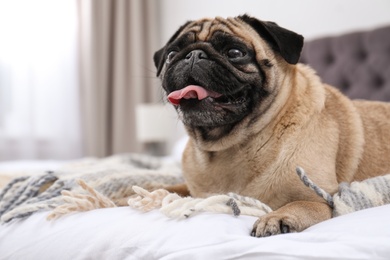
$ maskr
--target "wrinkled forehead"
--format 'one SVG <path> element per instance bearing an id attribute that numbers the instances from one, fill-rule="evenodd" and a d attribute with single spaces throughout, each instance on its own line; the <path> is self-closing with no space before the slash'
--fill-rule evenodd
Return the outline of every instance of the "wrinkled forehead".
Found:
<path id="1" fill-rule="evenodd" d="M 237 36 L 249 42 L 250 42 L 250 35 L 245 32 L 251 29 L 249 26 L 238 18 L 229 18 L 225 19 L 221 17 L 217 17 L 212 19 L 211 18 L 207 18 L 191 22 L 191 23 L 187 25 L 185 29 L 182 33 L 186 33 L 191 32 L 195 34 L 196 40 L 201 41 L 208 41 L 212 37 L 215 32 L 223 32 L 228 34 Z M 248 30 L 242 30 L 246 28 Z"/>
<path id="2" fill-rule="evenodd" d="M 225 37 L 222 38 L 230 40 L 239 38 L 240 42 L 244 42 L 246 46 L 250 47 L 255 51 L 257 60 L 260 60 L 266 57 L 272 58 L 273 55 L 271 50 L 266 43 L 250 25 L 243 21 L 238 17 L 223 19 L 225 18 L 217 17 L 212 19 L 206 18 L 191 22 L 184 28 L 177 38 L 181 39 L 186 42 L 186 36 L 190 35 L 192 40 L 205 42 L 212 41 L 213 36 L 217 35 L 218 33 L 222 32 Z M 194 34 L 195 39 L 192 38 Z M 224 45 L 224 42 L 220 43 Z M 221 37 L 218 38 L 220 41 Z"/>

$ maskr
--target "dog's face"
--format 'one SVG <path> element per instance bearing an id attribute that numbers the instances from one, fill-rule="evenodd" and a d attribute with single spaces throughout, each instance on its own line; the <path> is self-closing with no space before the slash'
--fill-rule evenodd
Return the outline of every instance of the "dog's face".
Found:
<path id="1" fill-rule="evenodd" d="M 206 142 L 219 140 L 253 123 L 265 112 L 276 95 L 279 87 L 275 82 L 275 69 L 285 65 L 297 63 L 303 43 L 303 37 L 269 22 L 263 22 L 245 15 L 226 19 L 221 18 L 207 19 L 186 23 L 174 34 L 165 47 L 154 54 L 154 61 L 162 81 L 162 86 L 166 93 L 169 101 L 176 107 L 182 121 L 190 133 Z"/>

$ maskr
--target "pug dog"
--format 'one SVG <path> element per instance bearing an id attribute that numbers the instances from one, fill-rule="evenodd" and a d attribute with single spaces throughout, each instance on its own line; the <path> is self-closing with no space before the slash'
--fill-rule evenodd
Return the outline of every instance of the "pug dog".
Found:
<path id="1" fill-rule="evenodd" d="M 254 224 L 251 236 L 264 237 L 281 233 L 298 232 L 332 217 L 332 209 L 319 196 L 302 184 L 296 173 L 296 166 L 303 167 L 314 182 L 331 194 L 337 192 L 339 183 L 365 179 L 390 172 L 390 105 L 384 102 L 352 101 L 331 86 L 324 84 L 310 67 L 298 63 L 303 45 L 303 37 L 272 22 L 262 21 L 247 15 L 224 19 L 220 17 L 187 22 L 172 36 L 164 47 L 155 53 L 154 60 L 164 90 L 170 103 L 174 106 L 190 137 L 183 155 L 182 163 L 185 185 L 172 188 L 195 197 L 206 197 L 212 194 L 223 194 L 231 192 L 255 198 L 269 205 L 274 211 L 259 218 Z"/>

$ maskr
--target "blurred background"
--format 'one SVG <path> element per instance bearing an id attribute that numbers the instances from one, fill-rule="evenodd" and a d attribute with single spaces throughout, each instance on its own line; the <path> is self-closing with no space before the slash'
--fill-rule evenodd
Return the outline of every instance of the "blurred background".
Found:
<path id="1" fill-rule="evenodd" d="M 152 59 L 153 55 L 185 21 L 206 16 L 234 16 L 247 13 L 263 20 L 271 20 L 284 27 L 302 34 L 307 40 L 361 30 L 368 30 L 390 24 L 390 0 L 275 0 L 271 1 L 261 0 L 57 0 L 0 0 L 0 161 L 27 159 L 50 159 L 63 160 L 92 156 L 101 157 L 119 153 L 138 152 L 162 155 L 170 154 L 176 142 L 185 135 L 183 128 L 171 106 L 166 104 Z"/>

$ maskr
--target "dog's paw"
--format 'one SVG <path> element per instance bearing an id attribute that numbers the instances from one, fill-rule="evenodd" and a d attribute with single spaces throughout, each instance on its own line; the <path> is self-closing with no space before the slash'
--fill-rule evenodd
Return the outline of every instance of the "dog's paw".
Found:
<path id="1" fill-rule="evenodd" d="M 257 237 L 264 237 L 283 233 L 300 232 L 309 227 L 320 222 L 331 218 L 332 214 L 332 210 L 327 203 L 305 201 L 294 201 L 276 210 L 261 217 L 255 222 L 251 235 Z"/>
<path id="2" fill-rule="evenodd" d="M 272 212 L 261 217 L 254 223 L 252 231 L 250 236 L 259 237 L 266 237 L 279 234 L 286 233 L 297 232 L 299 228 L 297 227 L 298 225 L 297 221 L 295 221 L 293 216 L 290 216 L 285 214 L 281 214 L 277 212 Z"/>

